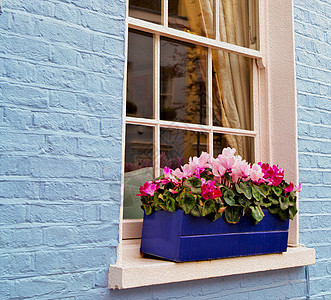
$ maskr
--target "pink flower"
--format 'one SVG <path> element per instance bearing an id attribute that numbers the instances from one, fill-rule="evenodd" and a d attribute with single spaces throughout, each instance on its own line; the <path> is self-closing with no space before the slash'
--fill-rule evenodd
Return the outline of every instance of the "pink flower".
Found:
<path id="1" fill-rule="evenodd" d="M 259 163 L 258 163 L 261 167 L 264 174 L 264 178 L 268 181 L 268 184 L 273 186 L 277 186 L 283 181 L 284 177 L 284 170 L 279 167 L 277 166 L 279 165 L 273 165 L 273 167 L 270 167 L 269 164 L 262 164 L 261 162 Z"/>
<path id="2" fill-rule="evenodd" d="M 213 174 L 220 182 L 220 178 L 225 175 L 226 169 L 226 168 L 222 166 L 222 165 L 219 159 L 213 159 L 211 163 L 212 171 Z"/>
<path id="3" fill-rule="evenodd" d="M 295 192 L 301 192 L 302 190 L 302 186 L 300 182 L 298 186 L 296 184 L 295 187 Z"/>
<path id="4" fill-rule="evenodd" d="M 217 181 L 213 181 L 209 180 L 206 182 L 205 179 L 202 179 L 202 187 L 201 185 L 202 191 L 201 195 L 205 200 L 210 199 L 214 199 L 222 196 L 222 194 L 220 190 L 220 187 L 215 186 L 216 182 Z"/>
<path id="5" fill-rule="evenodd" d="M 153 181 L 147 181 L 149 182 L 145 182 L 144 185 L 139 188 L 140 192 L 141 193 L 136 195 L 138 196 L 148 196 L 146 195 L 154 196 L 155 191 L 158 189 L 158 186 L 153 183 Z"/>
<path id="6" fill-rule="evenodd" d="M 173 170 L 168 167 L 164 167 L 163 172 L 165 178 L 170 178 L 170 176 L 173 171 Z"/>
<path id="7" fill-rule="evenodd" d="M 250 167 L 248 163 L 244 160 L 237 160 L 234 165 L 232 169 L 232 175 L 236 178 L 240 179 L 241 178 L 247 178 L 250 172 Z M 235 182 L 238 180 L 232 180 Z"/>
<path id="8" fill-rule="evenodd" d="M 263 174 L 262 169 L 260 165 L 255 163 L 255 164 L 252 165 L 250 170 L 249 173 L 250 179 L 255 183 L 265 182 L 264 181 L 263 176 L 264 178 L 264 172 Z"/>
<path id="9" fill-rule="evenodd" d="M 285 193 L 286 197 L 288 192 L 289 194 L 292 190 L 293 192 L 294 187 L 293 183 L 291 183 L 288 185 L 289 186 L 284 189 Z"/>
<path id="10" fill-rule="evenodd" d="M 226 147 L 228 148 L 224 148 L 222 151 L 222 155 L 225 157 L 233 157 L 236 151 L 236 149 L 234 148 Z"/>

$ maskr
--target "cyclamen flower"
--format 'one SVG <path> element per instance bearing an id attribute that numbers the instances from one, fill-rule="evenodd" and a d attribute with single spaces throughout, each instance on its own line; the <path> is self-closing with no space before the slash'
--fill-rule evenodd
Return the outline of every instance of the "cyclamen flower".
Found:
<path id="1" fill-rule="evenodd" d="M 301 192 L 302 190 L 302 186 L 300 182 L 298 186 L 296 184 L 295 187 L 295 192 Z"/>
<path id="2" fill-rule="evenodd" d="M 213 181 L 209 180 L 206 182 L 205 179 L 202 179 L 202 187 L 201 185 L 202 191 L 201 195 L 205 200 L 210 199 L 214 199 L 222 196 L 222 194 L 220 190 L 220 187 L 215 186 L 216 182 L 217 181 Z"/>
<path id="3" fill-rule="evenodd" d="M 136 195 L 139 196 L 148 196 L 146 195 L 154 196 L 155 191 L 157 190 L 159 186 L 155 185 L 152 180 L 147 182 L 145 182 L 144 185 L 139 188 L 140 192 L 141 193 Z"/>
<path id="4" fill-rule="evenodd" d="M 293 192 L 294 187 L 293 183 L 291 183 L 284 189 L 286 197 L 288 192 L 289 194 L 292 190 Z"/>
<path id="5" fill-rule="evenodd" d="M 250 167 L 248 163 L 244 160 L 237 160 L 234 165 L 232 169 L 232 175 L 231 173 L 232 180 L 233 182 L 237 182 L 239 179 L 244 178 L 244 179 L 248 177 L 250 171 Z"/>
<path id="6" fill-rule="evenodd" d="M 218 181 L 219 182 L 221 181 L 221 177 L 223 177 L 226 171 L 226 168 L 222 166 L 222 165 L 219 159 L 213 159 L 211 163 L 212 171 L 213 174 Z"/>
<path id="7" fill-rule="evenodd" d="M 249 176 L 251 180 L 255 183 L 259 183 L 264 182 L 264 174 L 260 165 L 255 163 L 255 164 L 252 165 L 250 170 L 249 172 Z"/>
<path id="8" fill-rule="evenodd" d="M 259 163 L 259 164 L 261 167 L 264 174 L 264 178 L 268 181 L 268 184 L 273 186 L 277 186 L 283 181 L 284 177 L 284 170 L 276 165 L 272 165 L 274 166 L 270 167 L 269 164 L 263 164 Z"/>

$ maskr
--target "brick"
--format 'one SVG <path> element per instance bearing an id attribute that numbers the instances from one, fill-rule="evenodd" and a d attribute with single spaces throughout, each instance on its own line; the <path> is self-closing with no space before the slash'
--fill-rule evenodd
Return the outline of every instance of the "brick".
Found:
<path id="1" fill-rule="evenodd" d="M 49 99 L 49 103 L 50 107 L 53 107 L 63 109 L 71 110 L 71 111 L 76 109 L 76 97 L 75 93 L 71 92 L 72 93 L 67 92 L 57 91 L 52 91 L 50 94 Z"/>
<path id="2" fill-rule="evenodd" d="M 0 156 L 0 164 L 1 166 L 0 171 L 0 175 L 7 175 L 26 176 L 31 175 L 31 163 L 29 157 L 19 156 L 4 155 Z"/>
<path id="3" fill-rule="evenodd" d="M 70 154 L 73 155 L 76 153 L 76 149 L 77 139 L 74 137 L 69 137 L 61 135 L 62 136 L 54 135 L 48 135 L 46 138 L 46 147 L 45 152 L 46 152 L 52 155 L 66 155 Z"/>
<path id="4" fill-rule="evenodd" d="M 26 216 L 25 218 L 26 213 L 26 209 L 24 205 L 20 204 L 0 204 L 0 224 L 11 224 L 24 223 L 26 220 Z"/>
<path id="5" fill-rule="evenodd" d="M 21 130 L 32 128 L 32 115 L 31 111 L 18 109 L 16 108 L 5 108 L 4 115 L 4 125 L 12 128 L 23 129 Z"/>
<path id="6" fill-rule="evenodd" d="M 40 88 L 35 87 L 31 87 L 13 84 L 5 83 L 1 83 L 0 88 L 0 92 L 2 99 L 2 103 L 8 103 L 20 106 L 31 106 L 35 108 L 39 108 L 43 109 L 48 107 L 48 91 Z"/>
<path id="7" fill-rule="evenodd" d="M 85 116 L 69 114 L 55 113 L 44 113 L 38 112 L 33 114 L 33 124 L 35 127 L 57 131 L 69 131 L 87 134 L 98 135 L 100 126 L 97 118 Z"/>

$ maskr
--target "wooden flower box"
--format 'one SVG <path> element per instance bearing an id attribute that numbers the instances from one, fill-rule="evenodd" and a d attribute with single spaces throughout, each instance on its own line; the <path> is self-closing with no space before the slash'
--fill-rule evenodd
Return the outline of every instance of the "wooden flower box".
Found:
<path id="1" fill-rule="evenodd" d="M 255 226 L 248 216 L 243 216 L 237 224 L 229 224 L 222 217 L 214 222 L 202 217 L 198 218 L 190 215 L 185 215 L 182 210 L 176 210 L 175 212 L 159 211 L 144 217 L 140 252 L 173 261 L 180 262 L 206 260 L 242 256 L 276 253 L 280 253 L 286 251 L 287 247 L 289 220 L 284 221 L 264 210 L 265 218 Z"/>

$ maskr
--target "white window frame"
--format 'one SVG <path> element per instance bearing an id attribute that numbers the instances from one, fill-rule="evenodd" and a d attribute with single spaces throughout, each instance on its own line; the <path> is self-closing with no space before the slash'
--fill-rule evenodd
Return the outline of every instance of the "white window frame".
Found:
<path id="1" fill-rule="evenodd" d="M 253 69 L 253 80 L 254 130 L 250 131 L 217 127 L 206 125 L 199 125 L 185 124 L 185 128 L 196 129 L 203 129 L 210 134 L 214 132 L 229 133 L 255 137 L 255 159 L 274 164 L 278 164 L 285 169 L 286 179 L 293 182 L 298 182 L 297 111 L 295 75 L 293 6 L 292 0 L 280 1 L 273 1 L 259 0 L 259 51 L 249 49 L 219 41 L 219 37 L 213 40 L 183 32 L 174 29 L 132 18 L 127 16 L 126 41 L 128 36 L 128 28 L 142 29 L 157 35 L 161 34 L 168 37 L 204 46 L 254 58 L 257 64 Z M 233 258 L 199 263 L 200 268 L 197 274 L 197 263 L 176 263 L 147 260 L 139 257 L 139 240 L 135 240 L 137 232 L 141 231 L 142 222 L 135 220 L 123 220 L 124 171 L 122 173 L 122 195 L 121 200 L 118 254 L 116 265 L 110 266 L 109 281 L 109 288 L 125 288 L 195 279 L 237 274 L 315 264 L 315 249 L 308 249 L 299 244 L 299 230 L 298 215 L 290 222 L 289 247 L 288 251 L 283 253 L 242 258 Z M 125 68 L 124 84 L 123 133 L 122 140 L 125 141 L 125 125 L 127 120 L 131 124 L 142 124 L 140 119 L 126 117 L 126 70 Z M 148 123 L 152 122 L 158 129 L 163 123 L 180 129 L 181 123 L 155 120 L 143 120 Z M 163 11 L 162 24 L 167 24 L 167 0 L 163 0 Z M 171 277 L 160 278 L 159 273 L 167 269 Z M 125 146 L 123 141 L 123 170 L 124 170 Z M 154 92 L 156 97 L 159 97 L 158 85 Z M 219 25 L 216 21 L 215 32 L 219 32 Z M 211 55 L 209 50 L 207 61 L 211 62 Z M 156 68 L 154 76 L 160 76 Z M 157 106 L 155 117 L 159 117 Z M 209 79 L 208 90 L 212 87 Z M 216 0 L 216 8 L 220 0 Z M 142 271 L 146 277 L 144 282 Z M 209 119 L 211 106 L 209 105 Z M 128 241 L 124 239 L 133 239 Z"/>

